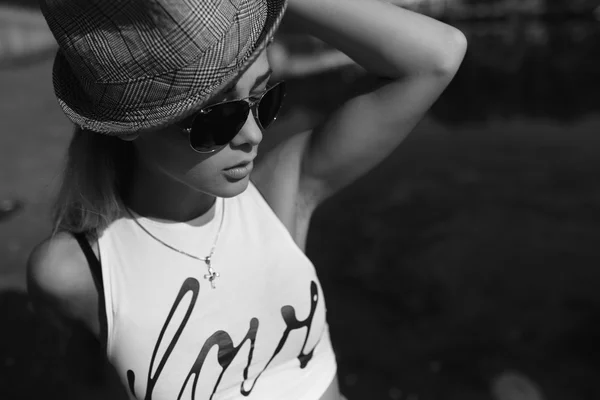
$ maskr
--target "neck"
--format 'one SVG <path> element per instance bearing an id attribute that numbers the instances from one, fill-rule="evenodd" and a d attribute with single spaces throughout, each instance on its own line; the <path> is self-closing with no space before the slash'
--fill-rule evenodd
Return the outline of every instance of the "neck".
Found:
<path id="1" fill-rule="evenodd" d="M 191 220 L 207 212 L 214 204 L 216 197 L 196 190 L 162 172 L 151 168 L 138 161 L 136 161 L 127 193 L 123 196 L 125 205 L 138 214 L 143 216 L 182 222 Z"/>

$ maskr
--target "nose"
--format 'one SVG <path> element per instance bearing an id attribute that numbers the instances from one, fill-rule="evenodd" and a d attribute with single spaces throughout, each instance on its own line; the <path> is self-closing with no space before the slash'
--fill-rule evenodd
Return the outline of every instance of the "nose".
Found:
<path id="1" fill-rule="evenodd" d="M 231 142 L 232 147 L 239 147 L 248 146 L 253 147 L 258 145 L 262 140 L 263 136 L 262 131 L 258 125 L 252 112 L 249 112 L 245 123 L 238 133 Z"/>

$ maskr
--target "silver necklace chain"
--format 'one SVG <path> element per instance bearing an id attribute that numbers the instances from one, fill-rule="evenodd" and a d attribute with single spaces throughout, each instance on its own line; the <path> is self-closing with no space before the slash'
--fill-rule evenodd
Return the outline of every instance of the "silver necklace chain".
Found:
<path id="1" fill-rule="evenodd" d="M 208 270 L 208 274 L 204 275 L 204 279 L 208 279 L 213 289 L 216 289 L 215 282 L 216 278 L 220 277 L 220 274 L 213 269 L 211 264 L 213 255 L 216 248 L 224 219 L 225 205 L 224 199 L 223 198 L 221 220 L 219 226 L 213 245 L 208 256 L 204 258 L 201 258 L 174 247 L 160 239 L 150 232 L 142 225 L 140 223 L 128 207 L 125 207 L 127 211 L 137 225 L 152 238 L 168 248 L 169 248 L 181 254 L 197 260 L 205 262 Z"/>

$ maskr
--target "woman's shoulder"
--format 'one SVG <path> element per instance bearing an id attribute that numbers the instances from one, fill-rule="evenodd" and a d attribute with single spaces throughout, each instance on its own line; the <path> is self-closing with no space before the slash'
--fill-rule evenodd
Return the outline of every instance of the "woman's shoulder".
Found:
<path id="1" fill-rule="evenodd" d="M 98 296 L 91 273 L 84 254 L 76 239 L 69 233 L 61 232 L 44 240 L 35 247 L 30 255 L 27 265 L 27 283 L 28 291 L 36 309 L 41 308 L 63 318 L 74 319 L 86 324 L 90 322 L 89 318 L 94 315 L 93 308 Z"/>

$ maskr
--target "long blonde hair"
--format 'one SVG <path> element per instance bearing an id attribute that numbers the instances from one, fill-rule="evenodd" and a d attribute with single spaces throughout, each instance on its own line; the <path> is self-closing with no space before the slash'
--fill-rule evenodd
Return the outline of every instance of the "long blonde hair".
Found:
<path id="1" fill-rule="evenodd" d="M 61 185 L 53 207 L 53 232 L 66 231 L 75 233 L 98 234 L 121 214 L 123 207 L 122 197 L 127 184 L 130 180 L 134 154 L 132 143 L 115 137 L 96 133 L 76 128 L 68 148 Z"/>

